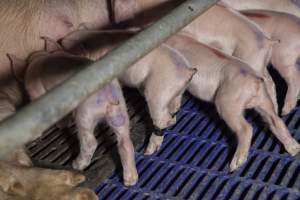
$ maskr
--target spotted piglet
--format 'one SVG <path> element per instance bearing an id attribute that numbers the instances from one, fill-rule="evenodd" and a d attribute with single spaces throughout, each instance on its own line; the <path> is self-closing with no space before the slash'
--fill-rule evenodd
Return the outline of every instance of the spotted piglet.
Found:
<path id="1" fill-rule="evenodd" d="M 281 119 L 277 116 L 270 97 L 268 94 L 264 81 L 258 74 L 245 63 L 237 59 L 220 52 L 196 41 L 187 35 L 181 34 L 168 40 L 167 44 L 181 53 L 191 65 L 196 66 L 198 71 L 193 78 L 188 87 L 189 92 L 198 98 L 215 104 L 218 112 L 232 130 L 237 134 L 238 146 L 230 165 L 230 170 L 233 171 L 243 164 L 247 159 L 248 153 L 250 148 L 252 136 L 252 126 L 247 122 L 243 116 L 245 109 L 253 108 L 260 113 L 269 125 L 272 131 L 288 152 L 292 155 L 298 154 L 300 146 L 296 140 L 291 136 L 286 126 Z"/>
<path id="2" fill-rule="evenodd" d="M 80 143 L 80 154 L 73 163 L 73 168 L 81 170 L 88 166 L 97 147 L 97 141 L 93 133 L 96 125 L 100 121 L 106 121 L 115 133 L 117 137 L 118 144 L 118 148 L 123 168 L 123 174 L 124 184 L 128 186 L 133 185 L 137 182 L 138 176 L 135 165 L 134 150 L 132 142 L 130 138 L 129 121 L 126 106 L 120 85 L 117 80 L 113 80 L 86 99 L 74 110 L 75 122 L 78 129 L 78 135 Z M 33 100 L 39 97 L 54 87 L 58 85 L 79 71 L 85 65 L 86 65 L 92 62 L 90 60 L 82 57 L 73 56 L 62 51 L 57 51 L 52 53 L 44 52 L 37 52 L 31 55 L 28 60 L 29 62 L 25 77 L 25 86 L 32 101 Z"/>
<path id="3" fill-rule="evenodd" d="M 120 82 L 126 86 L 140 89 L 141 93 L 145 96 L 153 123 L 155 127 L 154 133 L 151 136 L 149 145 L 146 150 L 145 154 L 151 154 L 159 149 L 162 143 L 163 138 L 162 134 L 162 130 L 176 123 L 176 116 L 172 116 L 176 113 L 180 106 L 182 95 L 193 76 L 196 72 L 196 69 L 192 68 L 183 56 L 176 51 L 165 44 L 162 45 L 126 70 L 119 78 Z M 131 31 L 122 32 L 108 31 L 91 31 L 81 30 L 68 35 L 61 43 L 64 48 L 74 53 L 83 55 L 95 59 L 99 58 L 122 41 L 132 35 Z"/>
<path id="4" fill-rule="evenodd" d="M 272 54 L 271 58 L 271 62 L 276 69 L 285 80 L 287 82 L 288 88 L 284 106 L 282 112 L 284 115 L 289 113 L 296 105 L 297 101 L 297 97 L 300 91 L 300 27 L 300 18 L 292 15 L 278 12 L 262 10 L 246 10 L 240 12 L 256 23 L 267 32 L 271 35 L 272 39 L 278 40 L 281 42 L 274 45 Z"/>

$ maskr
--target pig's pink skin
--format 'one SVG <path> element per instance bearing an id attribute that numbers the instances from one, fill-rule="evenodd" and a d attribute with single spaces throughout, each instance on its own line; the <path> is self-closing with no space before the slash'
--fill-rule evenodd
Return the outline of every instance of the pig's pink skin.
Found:
<path id="1" fill-rule="evenodd" d="M 272 99 L 274 106 L 277 111 L 277 104 L 275 88 L 273 81 L 266 68 L 269 61 L 274 42 L 270 41 L 261 28 L 237 12 L 222 4 L 218 4 L 210 9 L 185 28 L 184 30 L 190 33 L 201 42 L 222 50 L 228 54 L 233 55 L 245 61 L 265 78 L 265 83 L 267 86 L 268 92 Z M 134 22 L 140 24 L 146 24 L 155 18 L 148 17 L 150 19 L 141 18 L 140 20 L 136 15 Z M 166 2 L 157 0 L 152 2 L 151 4 L 157 6 Z M 176 4 L 172 2 L 167 10 L 165 8 L 161 14 L 165 13 L 172 8 Z M 136 8 L 142 7 L 142 3 Z M 210 23 L 206 23 L 209 19 Z"/>
<path id="2" fill-rule="evenodd" d="M 296 16 L 300 17 L 300 4 L 299 0 L 263 0 L 265 1 L 257 0 L 222 0 L 220 1 L 225 3 L 229 6 L 238 10 L 258 9 L 263 10 L 268 10 L 282 12 L 292 14 Z"/>
<path id="3" fill-rule="evenodd" d="M 251 143 L 252 133 L 252 126 L 244 119 L 243 114 L 246 109 L 253 108 L 257 110 L 267 122 L 275 136 L 281 141 L 288 152 L 293 155 L 299 152 L 300 146 L 297 141 L 293 139 L 284 123 L 276 114 L 269 96 L 266 91 L 266 88 L 261 77 L 245 63 L 233 57 L 229 56 L 198 42 L 192 38 L 183 33 L 168 39 L 167 44 L 176 49 L 189 61 L 191 65 L 195 66 L 198 71 L 194 76 L 188 87 L 188 91 L 198 98 L 215 104 L 219 113 L 226 122 L 229 127 L 237 134 L 238 142 L 238 146 L 230 166 L 231 171 L 236 169 L 246 161 Z"/>
<path id="4" fill-rule="evenodd" d="M 89 1 L 63 1 L 52 1 L 48 0 L 42 1 L 33 0 L 17 1 L 14 0 L 10 1 L 0 1 L 0 7 L 1 19 L 0 26 L 5 28 L 1 29 L 0 36 L 1 34 L 2 41 L 0 45 L 0 71 L 1 78 L 9 73 L 9 64 L 7 59 L 5 56 L 7 52 L 16 55 L 21 59 L 25 59 L 31 53 L 38 50 L 42 50 L 44 46 L 44 42 L 39 37 L 48 37 L 57 40 L 63 37 L 68 33 L 76 29 L 79 25 L 83 23 L 90 28 L 101 28 L 110 24 L 106 2 L 108 1 L 99 1 L 95 0 Z"/>
<path id="5" fill-rule="evenodd" d="M 39 38 L 44 37 L 51 38 L 56 41 L 60 39 L 70 32 L 80 27 L 84 27 L 88 29 L 101 29 L 110 26 L 112 22 L 112 13 L 117 22 L 121 22 L 131 20 L 133 16 L 138 15 L 144 11 L 151 9 L 166 2 L 172 2 L 169 0 L 146 0 L 142 1 L 130 0 L 114 0 L 115 5 L 110 12 L 109 9 L 112 5 L 108 5 L 106 0 L 72 0 L 68 1 L 64 0 L 59 1 L 45 0 L 41 1 L 35 0 L 26 0 L 22 1 L 10 0 L 0 1 L 0 27 L 3 27 L 0 32 L 1 41 L 0 42 L 0 80 L 12 79 L 10 68 L 11 64 L 9 60 L 6 56 L 7 53 L 15 55 L 22 60 L 25 60 L 30 53 L 44 49 L 44 42 Z M 14 106 L 24 103 L 24 95 L 21 99 L 18 95 L 10 104 Z M 154 16 L 149 12 L 150 16 L 142 14 L 137 19 L 143 21 L 148 18 L 159 16 L 157 12 Z M 22 88 L 18 86 L 13 89 L 22 95 Z M 2 87 L 6 87 L 1 85 L 0 91 L 3 90 L 3 95 L 9 96 Z M 4 118 L 14 113 L 7 113 Z M 161 10 L 164 13 L 165 8 Z M 14 87 L 17 84 L 13 83 Z M 7 87 L 12 88 L 11 85 Z"/>
<path id="6" fill-rule="evenodd" d="M 10 0 L 0 1 L 0 27 L 3 27 L 0 32 L 0 36 L 2 39 L 0 42 L 0 80 L 2 81 L 0 91 L 10 99 L 10 94 L 5 94 L 6 90 L 1 88 L 7 87 L 2 83 L 9 79 L 13 79 L 10 70 L 11 63 L 6 55 L 7 53 L 15 55 L 22 60 L 25 60 L 28 55 L 33 52 L 44 48 L 44 41 L 39 38 L 43 37 L 47 37 L 51 38 L 55 41 L 63 37 L 68 33 L 78 28 L 80 24 L 84 24 L 84 26 L 90 29 L 99 29 L 107 26 L 111 24 L 109 17 L 108 5 L 106 0 L 98 0 L 82 1 L 72 0 L 68 1 L 64 0 L 59 1 L 45 0 L 41 1 L 37 0 L 26 0 L 22 1 Z M 19 100 L 24 101 L 24 96 L 20 99 L 18 95 L 10 104 L 13 106 L 20 105 Z M 20 87 L 16 87 L 12 89 L 22 94 L 22 90 Z M 11 89 L 13 86 L 6 86 Z M 128 19 L 123 14 L 124 19 Z M 14 87 L 17 84 L 13 83 Z M 6 114 L 5 117 L 9 115 L 11 114 Z"/>
<path id="7" fill-rule="evenodd" d="M 15 0 L 10 1 L 6 0 L 0 2 L 0 17 L 1 19 L 0 26 L 4 28 L 0 30 L 0 35 L 3 39 L 0 43 L 0 79 L 9 75 L 9 62 L 6 57 L 6 53 L 13 54 L 24 60 L 29 54 L 38 50 L 42 50 L 44 44 L 40 37 L 49 37 L 56 41 L 62 38 L 67 34 L 81 26 L 91 29 L 100 29 L 111 26 L 112 23 L 110 15 L 114 15 L 120 22 L 132 19 L 135 15 L 156 6 L 171 0 L 145 0 L 141 1 L 131 0 L 112 0 L 115 6 L 110 10 L 111 5 L 105 0 L 63 0 L 59 1 L 45 0 L 41 1 L 35 0 L 25 0 L 20 2 Z"/>
<path id="8" fill-rule="evenodd" d="M 90 164 L 92 157 L 97 146 L 97 141 L 93 133 L 98 122 L 102 121 L 106 121 L 113 130 L 117 136 L 118 148 L 123 167 L 124 183 L 126 185 L 134 185 L 138 178 L 134 157 L 134 151 L 132 143 L 129 136 L 129 121 L 125 101 L 120 87 L 118 81 L 114 80 L 103 88 L 97 91 L 78 106 L 75 111 L 75 120 L 78 130 L 78 135 L 80 143 L 80 154 L 73 163 L 74 168 L 82 170 Z M 37 52 L 29 58 L 29 64 L 25 78 L 25 85 L 31 99 L 35 99 L 42 95 L 52 88 L 68 78 L 90 62 L 90 60 L 82 57 L 75 56 L 59 51 L 51 54 L 44 52 Z"/>
<path id="9" fill-rule="evenodd" d="M 277 102 L 274 82 L 268 72 L 267 67 L 271 54 L 274 41 L 270 40 L 268 35 L 257 25 L 236 11 L 227 7 L 222 4 L 217 4 L 200 16 L 183 30 L 187 32 L 194 38 L 203 43 L 223 51 L 228 54 L 239 58 L 248 64 L 266 80 L 265 83 L 267 86 L 268 92 L 272 99 L 273 104 L 277 112 Z M 209 19 L 210 23 L 206 23 Z"/>
<path id="10" fill-rule="evenodd" d="M 149 54 L 125 71 L 119 78 L 122 83 L 127 86 L 141 89 L 146 99 L 152 120 L 155 126 L 162 129 L 174 124 L 176 122 L 176 118 L 171 115 L 176 113 L 180 106 L 182 94 L 185 90 L 192 77 L 195 73 L 195 69 L 189 69 L 190 66 L 188 61 L 174 49 L 164 44 Z M 98 59 L 121 42 L 120 39 L 124 40 L 134 34 L 127 31 L 122 33 L 113 31 L 111 32 L 80 30 L 72 33 L 62 40 L 61 43 L 65 50 L 85 56 L 91 59 Z M 146 149 L 146 154 L 150 154 L 159 149 L 161 143 L 157 143 L 157 145 L 152 145 Z M 75 47 L 79 45 L 83 50 L 80 54 L 80 49 Z M 158 140 L 163 140 L 160 136 Z M 106 43 L 106 41 L 110 41 L 110 43 Z"/>
<path id="11" fill-rule="evenodd" d="M 244 10 L 246 11 L 241 11 L 241 13 L 259 25 L 270 35 L 272 39 L 281 41 L 279 43 L 274 45 L 272 54 L 271 58 L 271 62 L 277 70 L 287 83 L 288 87 L 288 91 L 286 97 L 285 103 L 283 109 L 283 114 L 288 114 L 296 105 L 297 101 L 297 97 L 300 91 L 299 84 L 300 86 L 300 69 L 299 65 L 300 53 L 300 18 L 289 14 L 281 13 L 272 11 L 260 10 Z"/>
<path id="12" fill-rule="evenodd" d="M 152 119 L 157 127 L 163 129 L 176 121 L 170 114 L 176 112 L 179 106 L 178 103 L 171 103 L 171 100 L 183 92 L 195 71 L 188 68 L 189 64 L 176 50 L 170 48 L 166 45 L 162 45 L 162 46 L 145 57 L 132 66 L 119 77 L 120 81 L 127 86 L 138 88 L 144 87 L 144 94 L 146 98 Z M 133 33 L 129 31 L 118 32 L 114 31 L 98 31 L 80 30 L 72 33 L 65 37 L 61 42 L 61 43 L 65 50 L 87 57 L 94 60 L 98 59 L 121 42 L 133 35 Z M 83 50 L 80 54 L 80 50 L 75 48 L 79 45 Z M 73 52 L 74 47 L 76 50 Z"/>
<path id="13" fill-rule="evenodd" d="M 116 46 L 116 44 L 119 44 L 132 36 L 140 30 L 136 30 L 126 29 L 124 30 L 101 30 L 103 31 L 95 30 L 80 30 L 72 32 L 67 35 L 60 42 L 63 48 L 67 51 L 75 55 L 80 55 L 88 58 L 94 60 L 101 58 L 104 55 L 110 50 Z"/>
<path id="14" fill-rule="evenodd" d="M 192 77 L 195 72 L 194 69 L 188 69 L 189 64 L 186 60 L 181 58 L 175 50 L 171 50 L 167 45 L 162 45 L 158 50 L 151 53 L 142 60 L 142 62 L 138 62 L 121 75 L 119 79 L 126 86 L 138 88 L 143 88 L 143 93 L 146 99 L 152 120 L 155 126 L 162 129 L 174 124 L 176 122 L 176 118 L 171 116 L 171 114 L 176 112 L 179 108 L 180 104 L 172 108 L 174 98 L 183 93 Z M 178 55 L 175 61 L 173 55 Z M 177 58 L 182 60 L 183 61 L 178 61 Z M 177 101 L 181 102 L 181 98 Z"/>
<path id="15" fill-rule="evenodd" d="M 0 99 L 1 108 L 6 106 L 14 112 L 7 111 L 1 112 L 1 120 L 13 114 L 18 106 L 25 102 L 22 89 L 14 79 L 10 72 L 11 62 L 6 55 L 8 53 L 13 54 L 22 60 L 25 60 L 28 55 L 34 51 L 43 49 L 45 43 L 39 38 L 43 36 L 52 38 L 55 40 L 59 39 L 64 36 L 69 32 L 76 29 L 79 23 L 84 22 L 87 20 L 96 26 L 106 24 L 110 21 L 104 17 L 107 12 L 106 7 L 102 5 L 104 1 L 99 1 L 98 5 L 91 5 L 90 1 L 86 1 L 84 6 L 80 5 L 81 1 L 43 1 L 31 0 L 18 1 L 14 0 L 10 1 L 0 1 L 0 26 L 3 27 L 0 32 L 1 41 L 0 44 L 0 80 L 1 84 L 0 89 L 1 96 L 5 99 L 9 99 L 8 102 L 1 103 Z M 80 12 L 77 8 L 93 9 L 93 14 L 84 10 Z M 14 96 L 10 95 L 15 92 Z"/>
<path id="16" fill-rule="evenodd" d="M 114 0 L 119 7 L 115 7 L 115 20 L 117 23 L 120 22 L 123 24 L 131 26 L 136 26 L 143 27 L 147 26 L 160 18 L 170 11 L 175 8 L 183 2 L 186 0 L 126 0 L 128 1 L 120 0 Z M 127 10 L 127 12 L 122 12 L 122 10 Z M 127 20 L 130 19 L 129 21 Z"/>

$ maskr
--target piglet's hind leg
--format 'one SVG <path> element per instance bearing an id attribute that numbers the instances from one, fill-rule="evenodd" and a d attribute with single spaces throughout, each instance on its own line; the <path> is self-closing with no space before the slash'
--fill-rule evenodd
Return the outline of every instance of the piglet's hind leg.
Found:
<path id="1" fill-rule="evenodd" d="M 135 185 L 138 179 L 137 169 L 136 169 L 134 152 L 134 148 L 132 142 L 130 138 L 129 121 L 127 111 L 126 113 L 125 104 L 123 110 L 122 107 L 121 103 L 118 105 L 114 105 L 112 104 L 108 105 L 108 110 L 106 120 L 109 125 L 115 133 L 117 137 L 117 141 L 118 149 L 121 161 L 123 168 L 123 177 L 124 185 L 129 186 Z"/>
<path id="2" fill-rule="evenodd" d="M 294 77 L 287 77 L 285 78 L 287 82 L 288 88 L 288 89 L 285 100 L 284 106 L 282 112 L 283 115 L 286 115 L 296 106 L 298 97 L 300 90 L 300 86 L 299 88 L 300 82 L 300 72 L 296 72 L 292 74 L 289 75 Z"/>
<path id="3" fill-rule="evenodd" d="M 259 91 L 260 95 L 260 98 L 257 103 L 256 109 L 262 116 L 267 122 L 269 124 L 272 131 L 278 139 L 284 146 L 288 153 L 292 155 L 296 155 L 300 150 L 300 146 L 296 140 L 291 136 L 286 126 L 282 120 L 276 115 L 276 113 L 273 108 L 272 103 L 266 91 L 263 87 L 260 87 Z"/>
<path id="4" fill-rule="evenodd" d="M 265 72 L 265 80 L 264 84 L 266 85 L 266 88 L 272 102 L 274 109 L 275 113 L 278 114 L 278 107 L 276 91 L 276 87 L 274 82 L 270 74 L 268 73 L 270 72 Z"/>
<path id="5" fill-rule="evenodd" d="M 95 114 L 90 110 L 89 105 L 85 106 L 84 103 L 78 107 L 76 111 L 75 121 L 78 129 L 78 134 L 80 146 L 80 152 L 76 160 L 74 160 L 72 165 L 74 169 L 82 170 L 87 167 L 90 163 L 93 155 L 97 147 L 97 141 L 94 135 L 94 131 L 96 124 L 97 120 L 95 120 Z"/>
<path id="6" fill-rule="evenodd" d="M 169 106 L 170 108 L 170 113 L 173 115 L 177 113 L 180 108 L 182 100 L 183 94 L 179 94 L 181 95 L 176 96 L 171 102 Z"/>
<path id="7" fill-rule="evenodd" d="M 252 128 L 249 124 L 244 118 L 243 114 L 244 106 L 243 107 L 244 102 L 238 101 L 236 99 L 232 99 L 233 95 L 229 93 L 223 93 L 223 95 L 217 96 L 216 101 L 217 110 L 227 124 L 231 129 L 231 130 L 235 132 L 237 136 L 237 140 L 238 144 L 233 158 L 230 164 L 230 171 L 234 171 L 239 167 L 246 162 L 248 155 L 251 143 L 252 135 Z"/>

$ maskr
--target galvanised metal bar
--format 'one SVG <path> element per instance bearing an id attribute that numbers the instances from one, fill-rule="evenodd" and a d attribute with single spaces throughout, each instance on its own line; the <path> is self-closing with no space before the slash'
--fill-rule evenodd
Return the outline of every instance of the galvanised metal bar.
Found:
<path id="1" fill-rule="evenodd" d="M 210 7 L 215 4 L 218 0 L 188 0 L 180 6 L 151 26 L 134 37 L 125 42 L 119 47 L 112 51 L 100 60 L 91 64 L 66 82 L 22 109 L 15 115 L 0 123 L 0 159 L 12 151 L 18 146 L 38 137 L 44 131 L 68 113 L 75 109 L 81 101 L 108 82 L 119 75 L 125 70 L 152 50 L 158 46 L 169 37 L 173 34 L 177 32 Z"/>

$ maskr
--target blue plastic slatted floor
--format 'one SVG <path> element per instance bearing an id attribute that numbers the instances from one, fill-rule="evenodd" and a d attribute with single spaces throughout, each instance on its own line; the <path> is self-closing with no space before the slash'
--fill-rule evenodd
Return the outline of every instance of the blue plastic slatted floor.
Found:
<path id="1" fill-rule="evenodd" d="M 218 116 L 213 106 L 197 101 L 192 97 L 188 97 L 177 115 L 177 124 L 173 127 L 165 131 L 165 139 L 160 151 L 151 156 L 143 156 L 143 147 L 140 147 L 136 155 L 136 159 L 139 176 L 139 181 L 136 186 L 128 188 L 122 185 L 121 172 L 117 172 L 110 178 L 104 181 L 96 191 L 99 196 L 100 200 L 122 200 L 136 199 L 140 200 L 165 199 L 252 199 L 300 199 L 300 156 L 292 157 L 285 152 L 282 145 L 270 134 L 269 130 L 265 127 L 260 118 L 255 112 L 251 111 L 247 114 L 247 119 L 254 127 L 254 135 L 252 141 L 251 151 L 246 164 L 234 173 L 229 173 L 228 166 L 235 148 L 235 140 L 233 135 L 224 123 Z M 300 101 L 297 108 L 290 113 L 284 120 L 293 136 L 300 142 Z"/>

